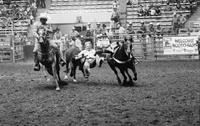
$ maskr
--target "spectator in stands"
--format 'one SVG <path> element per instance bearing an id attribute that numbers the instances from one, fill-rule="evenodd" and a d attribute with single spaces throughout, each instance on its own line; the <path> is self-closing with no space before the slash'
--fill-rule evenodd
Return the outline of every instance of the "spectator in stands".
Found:
<path id="1" fill-rule="evenodd" d="M 116 7 L 112 9 L 114 10 L 113 11 L 111 17 L 111 23 L 112 21 L 111 25 L 113 29 L 116 29 L 117 25 L 120 21 L 120 15 Z"/>
<path id="2" fill-rule="evenodd" d="M 93 31 L 91 27 L 91 25 L 92 24 L 88 23 L 85 36 L 88 40 L 89 41 L 93 43 Z"/>
<path id="3" fill-rule="evenodd" d="M 92 30 L 91 25 L 91 23 L 88 23 L 86 29 L 86 30 L 90 30 L 91 31 Z"/>
<path id="4" fill-rule="evenodd" d="M 185 15 L 184 17 L 181 13 L 178 18 L 179 23 L 178 21 L 179 25 L 178 23 L 179 27 L 180 28 L 184 28 L 184 26 L 187 20 L 186 21 Z"/>
<path id="5" fill-rule="evenodd" d="M 46 8 L 46 1 L 44 0 L 40 0 L 41 2 L 41 6 L 42 8 Z"/>
<path id="6" fill-rule="evenodd" d="M 178 17 L 176 13 L 176 11 L 173 15 L 172 26 L 173 24 L 173 30 L 174 34 L 177 34 L 178 32 L 179 24 L 178 26 L 179 22 Z"/>
<path id="7" fill-rule="evenodd" d="M 182 5 L 181 7 L 181 3 L 177 3 L 176 8 L 177 12 L 179 10 L 183 10 Z"/>
<path id="8" fill-rule="evenodd" d="M 93 35 L 93 31 L 91 27 L 91 23 L 88 23 L 86 30 L 86 35 L 84 36 L 88 37 L 92 37 Z"/>
<path id="9" fill-rule="evenodd" d="M 141 23 L 140 30 L 143 38 L 144 37 L 146 36 L 147 29 L 144 22 L 142 20 Z"/>
<path id="10" fill-rule="evenodd" d="M 106 35 L 106 25 L 104 24 L 102 24 L 102 35 Z"/>
<path id="11" fill-rule="evenodd" d="M 138 12 L 138 16 L 144 16 L 145 14 L 144 9 L 142 5 L 140 5 L 140 6 L 137 12 Z"/>
<path id="12" fill-rule="evenodd" d="M 164 9 L 166 11 L 172 11 L 172 8 L 169 2 L 168 1 Z"/>
<path id="13" fill-rule="evenodd" d="M 36 0 L 33 0 L 35 1 L 31 4 L 31 8 L 33 16 L 36 17 L 37 9 L 37 7 Z"/>
<path id="14" fill-rule="evenodd" d="M 132 0 L 128 0 L 127 5 L 131 5 L 134 4 L 130 1 Z"/>
<path id="15" fill-rule="evenodd" d="M 163 34 L 163 30 L 160 25 L 158 22 L 155 30 L 157 36 L 161 36 L 160 35 L 162 36 Z"/>
<path id="16" fill-rule="evenodd" d="M 37 8 L 40 8 L 41 6 L 41 0 L 35 0 Z"/>
<path id="17" fill-rule="evenodd" d="M 150 10 L 150 15 L 152 16 L 156 16 L 157 14 L 156 15 L 156 11 L 155 7 L 152 7 Z"/>
<path id="18" fill-rule="evenodd" d="M 155 11 L 157 16 L 161 15 L 160 5 L 159 3 L 156 7 L 155 5 Z"/>
<path id="19" fill-rule="evenodd" d="M 32 25 L 34 21 L 34 18 L 32 13 L 31 12 L 29 19 L 30 17 L 30 24 Z"/>
<path id="20" fill-rule="evenodd" d="M 150 37 L 154 36 L 155 30 L 153 25 L 154 24 L 150 22 L 148 28 L 148 33 Z"/>
<path id="21" fill-rule="evenodd" d="M 126 30 L 124 26 L 120 23 L 119 24 L 119 34 L 126 34 Z"/>
<path id="22" fill-rule="evenodd" d="M 99 22 L 96 24 L 97 26 L 95 30 L 95 34 L 98 35 L 102 34 L 102 30 L 101 25 Z"/>
<path id="23" fill-rule="evenodd" d="M 128 34 L 135 34 L 134 30 L 133 29 L 133 25 L 132 24 L 134 23 L 130 22 L 129 21 L 128 26 L 126 30 Z"/>
<path id="24" fill-rule="evenodd" d="M 59 28 L 56 28 L 56 30 L 53 37 L 54 40 L 60 40 L 62 36 L 62 34 Z"/>
<path id="25" fill-rule="evenodd" d="M 74 28 L 76 27 L 72 27 L 72 32 L 71 30 L 70 36 L 71 40 L 73 37 L 76 41 L 76 39 L 79 35 L 79 32 Z"/>
<path id="26" fill-rule="evenodd" d="M 150 6 L 148 5 L 146 5 L 144 9 L 144 16 L 150 16 Z"/>

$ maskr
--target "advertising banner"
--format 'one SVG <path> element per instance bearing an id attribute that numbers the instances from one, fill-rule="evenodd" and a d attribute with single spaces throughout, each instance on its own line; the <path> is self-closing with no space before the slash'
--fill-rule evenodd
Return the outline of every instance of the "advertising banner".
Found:
<path id="1" fill-rule="evenodd" d="M 164 37 L 163 40 L 163 45 L 164 55 L 185 55 L 198 54 L 198 49 L 196 41 L 197 41 L 198 37 L 196 36 L 192 36 L 188 37 Z"/>

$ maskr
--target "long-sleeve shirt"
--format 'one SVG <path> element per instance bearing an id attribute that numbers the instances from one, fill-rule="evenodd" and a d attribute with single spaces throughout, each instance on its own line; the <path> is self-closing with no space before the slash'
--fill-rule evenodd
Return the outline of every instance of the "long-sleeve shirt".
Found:
<path id="1" fill-rule="evenodd" d="M 78 57 L 81 57 L 82 55 L 86 56 L 86 59 L 94 59 L 95 57 L 95 53 L 97 52 L 93 49 L 89 50 L 85 50 L 81 51 L 78 55 Z"/>
<path id="2" fill-rule="evenodd" d="M 35 24 L 34 22 L 33 29 L 33 33 L 34 37 L 38 37 L 38 33 L 36 32 L 38 32 L 38 28 L 42 26 L 46 28 L 47 34 L 48 36 L 48 32 L 49 33 L 53 32 L 52 27 L 51 29 L 50 25 L 46 24 L 47 25 L 42 25 L 41 22 L 36 22 Z"/>

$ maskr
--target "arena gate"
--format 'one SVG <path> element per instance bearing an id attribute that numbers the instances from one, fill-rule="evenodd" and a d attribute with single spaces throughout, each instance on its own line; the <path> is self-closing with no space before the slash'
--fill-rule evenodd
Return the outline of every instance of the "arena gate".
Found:
<path id="1" fill-rule="evenodd" d="M 14 36 L 14 33 L 20 33 L 25 31 L 19 30 L 21 31 L 16 31 L 16 29 L 14 29 L 14 24 L 11 20 L 4 17 L 3 17 L 1 18 L 0 19 L 0 28 L 1 26 L 0 33 L 0 62 L 13 62 L 21 60 L 24 58 L 23 47 L 24 43 L 22 42 L 20 38 Z"/>

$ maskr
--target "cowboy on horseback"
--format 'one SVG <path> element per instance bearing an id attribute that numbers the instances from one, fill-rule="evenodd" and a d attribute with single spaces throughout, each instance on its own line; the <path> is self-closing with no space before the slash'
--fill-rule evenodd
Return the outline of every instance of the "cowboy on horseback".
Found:
<path id="1" fill-rule="evenodd" d="M 33 31 L 33 35 L 35 38 L 35 42 L 33 51 L 34 61 L 35 62 L 34 69 L 35 71 L 39 71 L 40 70 L 40 66 L 38 58 L 38 50 L 40 49 L 39 38 L 41 38 L 40 32 L 42 28 L 43 29 L 44 29 L 45 32 L 44 33 L 45 35 L 43 36 L 47 36 L 44 38 L 47 39 L 51 47 L 55 48 L 57 49 L 58 47 L 56 43 L 50 41 L 49 38 L 50 38 L 49 34 L 53 32 L 52 27 L 51 29 L 50 25 L 47 24 L 48 17 L 46 13 L 41 13 L 39 17 L 40 21 L 35 23 L 34 26 Z M 61 65 L 64 65 L 64 61 L 62 60 L 60 56 L 59 55 Z M 60 55 L 60 53 L 58 50 L 58 54 Z"/>

